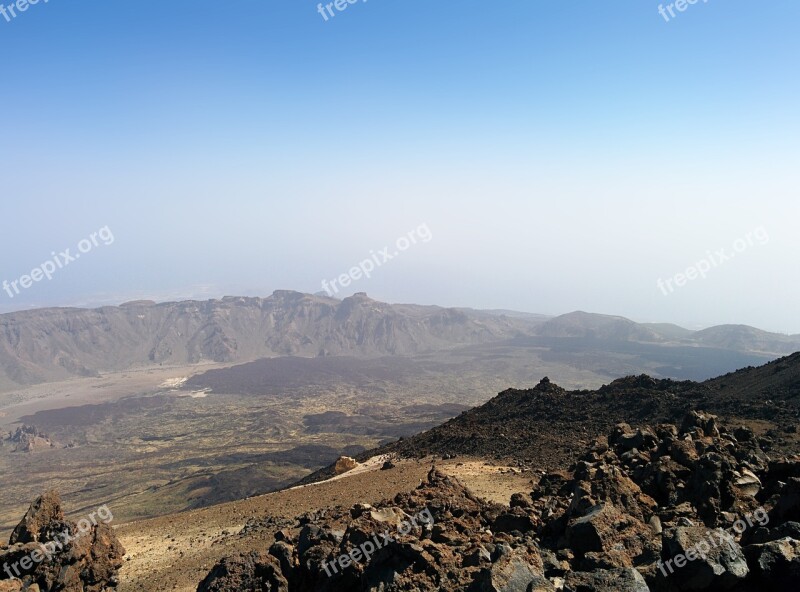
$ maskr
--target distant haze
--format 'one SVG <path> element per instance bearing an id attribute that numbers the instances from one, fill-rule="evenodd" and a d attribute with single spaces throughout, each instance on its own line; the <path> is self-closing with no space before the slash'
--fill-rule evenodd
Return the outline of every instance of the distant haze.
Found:
<path id="1" fill-rule="evenodd" d="M 558 314 L 583 310 L 690 327 L 740 323 L 778 332 L 799 333 L 800 79 L 797 75 L 799 2 L 788 0 L 761 3 L 730 0 L 695 5 L 668 24 L 657 14 L 657 2 L 441 3 L 371 1 L 325 22 L 310 2 L 243 2 L 231 7 L 202 0 L 190 3 L 40 3 L 11 22 L 0 21 L 0 52 L 5 56 L 1 86 L 5 108 L 0 127 L 2 226 L 0 234 L 0 282 L 16 282 L 105 226 L 116 239 L 12 295 L 0 290 L 0 312 L 55 305 L 93 305 L 145 298 L 159 300 L 268 295 L 278 288 L 319 293 L 323 281 L 348 276 L 337 298 L 364 291 L 377 300 Z M 351 271 L 424 223 L 431 234 L 364 274 Z M 732 259 L 717 261 L 716 251 L 744 245 Z"/>

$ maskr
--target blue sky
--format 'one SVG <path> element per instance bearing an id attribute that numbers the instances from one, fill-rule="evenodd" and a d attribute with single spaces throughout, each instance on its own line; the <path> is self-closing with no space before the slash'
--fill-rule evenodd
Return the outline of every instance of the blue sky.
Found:
<path id="1" fill-rule="evenodd" d="M 434 238 L 410 248 L 350 288 L 385 300 L 561 313 L 579 309 L 692 325 L 743 323 L 800 334 L 797 310 L 800 201 L 799 49 L 800 4 L 793 1 L 702 0 L 666 23 L 651 0 L 460 2 L 370 0 L 354 4 L 326 22 L 306 0 L 125 2 L 42 0 L 10 21 L 0 18 L 1 170 L 0 282 L 16 280 L 105 225 L 116 239 L 11 298 L 0 291 L 0 312 L 44 305 L 96 304 L 145 297 L 164 299 L 242 294 L 265 295 L 283 288 L 311 291 L 423 223 Z M 730 246 L 757 228 L 768 230 L 769 242 L 754 244 L 729 261 L 665 296 L 655 282 L 691 268 L 710 251 Z"/>

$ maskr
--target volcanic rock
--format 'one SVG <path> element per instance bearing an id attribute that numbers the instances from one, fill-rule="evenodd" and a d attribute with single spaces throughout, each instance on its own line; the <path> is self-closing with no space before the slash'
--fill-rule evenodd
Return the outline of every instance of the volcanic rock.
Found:
<path id="1" fill-rule="evenodd" d="M 477 498 L 456 479 L 433 469 L 417 489 L 371 505 L 364 504 L 301 516 L 293 528 L 280 530 L 279 542 L 270 547 L 272 587 L 287 583 L 289 592 L 413 591 L 636 592 L 677 592 L 707 590 L 755 591 L 784 590 L 797 580 L 800 522 L 793 522 L 800 513 L 800 458 L 770 459 L 764 440 L 742 430 L 727 431 L 713 415 L 697 410 L 676 425 L 638 426 L 616 425 L 608 436 L 587 441 L 586 451 L 568 468 L 545 473 L 531 481 L 532 491 L 513 495 L 506 506 Z M 257 561 L 238 561 L 235 568 L 257 582 Z M 535 390 L 538 396 L 565 396 L 551 383 L 541 383 Z"/>
<path id="2" fill-rule="evenodd" d="M 214 566 L 210 572 L 197 588 L 197 592 L 288 592 L 289 588 L 288 582 L 283 576 L 277 560 L 272 556 L 254 551 L 250 553 L 223 559 Z"/>
<path id="3" fill-rule="evenodd" d="M 750 572 L 742 550 L 729 534 L 719 529 L 715 530 L 700 527 L 679 527 L 668 529 L 663 533 L 662 574 L 667 571 L 669 580 L 681 591 L 728 590 L 740 583 Z"/>
<path id="4" fill-rule="evenodd" d="M 570 572 L 565 579 L 564 592 L 650 592 L 645 580 L 637 570 L 630 568 L 625 569 L 605 570 L 597 570 L 590 572 Z"/>
<path id="5" fill-rule="evenodd" d="M 85 519 L 87 527 L 82 530 L 73 522 L 65 520 L 59 495 L 51 490 L 34 501 L 20 523 L 14 530 L 8 546 L 0 546 L 0 564 L 10 568 L 0 573 L 0 581 L 13 574 L 16 578 L 0 582 L 0 590 L 21 590 L 33 592 L 101 592 L 117 585 L 117 573 L 122 564 L 125 551 L 109 525 L 105 523 L 91 524 Z"/>
<path id="6" fill-rule="evenodd" d="M 747 546 L 744 550 L 751 568 L 760 583 L 766 585 L 768 589 L 781 590 L 790 590 L 793 586 L 797 587 L 800 582 L 800 541 L 788 537 L 763 544 Z"/>

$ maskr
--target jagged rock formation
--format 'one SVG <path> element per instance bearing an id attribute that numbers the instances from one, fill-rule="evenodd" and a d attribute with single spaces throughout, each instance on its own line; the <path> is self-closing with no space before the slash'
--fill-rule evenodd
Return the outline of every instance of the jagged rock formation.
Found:
<path id="1" fill-rule="evenodd" d="M 9 433 L 6 438 L 13 448 L 13 452 L 30 452 L 57 447 L 59 445 L 52 441 L 48 435 L 34 426 L 23 425 L 17 428 L 13 433 Z"/>
<path id="2" fill-rule="evenodd" d="M 12 591 L 45 592 L 102 592 L 117 586 L 117 570 L 121 567 L 125 551 L 109 525 L 102 521 L 81 520 L 77 523 L 65 519 L 59 495 L 51 490 L 35 500 L 22 520 L 13 532 L 8 545 L 0 545 L 0 592 Z"/>
<path id="3" fill-rule="evenodd" d="M 265 590 L 296 591 L 387 591 L 414 590 L 614 592 L 675 592 L 700 590 L 781 591 L 796 589 L 800 567 L 800 457 L 782 457 L 745 427 L 725 429 L 712 414 L 689 412 L 680 425 L 616 425 L 608 435 L 595 439 L 569 469 L 542 474 L 532 491 L 513 495 L 509 507 L 477 499 L 456 480 L 433 470 L 419 488 L 371 507 L 361 503 L 350 509 L 301 516 L 294 527 L 277 532 L 273 546 L 265 553 L 229 558 L 217 565 L 198 588 L 198 592 Z M 430 520 L 412 520 L 426 513 Z"/>

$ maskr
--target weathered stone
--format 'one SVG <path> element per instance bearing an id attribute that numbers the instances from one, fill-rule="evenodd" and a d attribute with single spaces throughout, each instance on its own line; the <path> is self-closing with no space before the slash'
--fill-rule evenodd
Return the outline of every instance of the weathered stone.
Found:
<path id="1" fill-rule="evenodd" d="M 755 497 L 759 492 L 761 490 L 762 484 L 759 478 L 752 472 L 748 469 L 742 468 L 738 473 L 733 483 L 738 495 L 741 497 Z"/>
<path id="2" fill-rule="evenodd" d="M 707 437 L 718 438 L 720 434 L 717 424 L 717 417 L 713 415 L 692 410 L 686 415 L 681 426 L 681 431 L 685 432 L 689 432 L 694 429 L 702 431 L 702 435 Z"/>
<path id="3" fill-rule="evenodd" d="M 64 515 L 61 506 L 61 500 L 59 494 L 54 491 L 48 491 L 33 502 L 21 521 L 14 530 L 9 540 L 9 544 L 34 542 L 38 542 L 41 530 L 53 520 L 64 521 Z"/>
<path id="4" fill-rule="evenodd" d="M 635 568 L 611 570 L 597 570 L 590 572 L 569 572 L 565 577 L 564 592 L 649 592 L 649 588 L 643 577 Z"/>
<path id="5" fill-rule="evenodd" d="M 557 589 L 552 582 L 545 577 L 541 576 L 536 576 L 528 585 L 526 592 L 556 592 Z"/>
<path id="6" fill-rule="evenodd" d="M 510 507 L 513 508 L 519 507 L 522 508 L 527 508 L 531 507 L 531 499 L 528 495 L 521 493 L 515 493 L 511 495 L 510 503 Z"/>
<path id="7" fill-rule="evenodd" d="M 289 592 L 289 586 L 287 581 L 280 572 L 277 560 L 273 557 L 262 553 L 253 552 L 223 559 L 215 565 L 203 581 L 198 585 L 197 592 Z"/>
<path id="8" fill-rule="evenodd" d="M 397 526 L 411 518 L 405 512 L 398 508 L 389 508 L 384 508 L 377 510 L 374 509 L 369 512 L 370 517 L 375 521 L 381 523 L 385 523 Z"/>
<path id="9" fill-rule="evenodd" d="M 490 567 L 481 571 L 476 578 L 474 590 L 482 592 L 528 592 L 530 584 L 535 581 L 540 588 L 544 577 L 542 561 L 538 555 L 531 555 L 520 552 L 515 552 L 504 556 Z"/>
<path id="10" fill-rule="evenodd" d="M 800 585 L 800 541 L 792 539 L 788 537 L 763 544 L 751 545 L 744 549 L 751 570 L 759 582 L 781 590 L 789 590 Z"/>
<path id="11" fill-rule="evenodd" d="M 800 540 L 800 523 L 796 522 L 790 521 L 773 528 L 767 528 L 763 527 L 755 528 L 750 534 L 745 541 L 743 536 L 743 543 L 752 544 L 762 544 L 788 537 L 796 540 Z"/>
<path id="12" fill-rule="evenodd" d="M 660 535 L 663 531 L 661 520 L 658 516 L 652 516 L 648 522 L 648 524 L 655 535 Z"/>
<path id="13" fill-rule="evenodd" d="M 116 585 L 118 572 L 125 552 L 110 526 L 104 523 L 92 524 L 87 520 L 80 530 L 76 524 L 64 519 L 58 494 L 54 492 L 49 492 L 35 500 L 12 536 L 13 543 L 7 548 L 0 547 L 0 564 L 8 568 L 10 572 L 0 572 L 0 579 L 12 574 L 22 579 L 23 585 L 22 590 L 29 592 L 41 591 L 48 592 L 100 592 Z M 4 587 L 14 586 L 3 582 Z"/>
<path id="14" fill-rule="evenodd" d="M 532 530 L 535 526 L 531 519 L 523 510 L 519 510 L 503 513 L 496 518 L 492 526 L 492 532 L 512 532 L 516 531 L 522 533 Z"/>
<path id="15" fill-rule="evenodd" d="M 664 531 L 661 563 L 659 567 L 663 576 L 681 591 L 697 591 L 709 589 L 722 590 L 731 589 L 745 579 L 749 572 L 748 566 L 741 548 L 730 535 L 719 529 L 713 530 L 702 526 L 670 528 Z"/>
<path id="16" fill-rule="evenodd" d="M 657 543 L 651 541 L 654 536 L 648 526 L 633 517 L 622 513 L 610 504 L 600 504 L 584 516 L 570 521 L 566 534 L 567 543 L 575 553 L 620 551 L 624 550 L 632 559 L 647 554 L 654 554 L 657 550 Z"/>
<path id="17" fill-rule="evenodd" d="M 350 511 L 350 516 L 354 519 L 358 518 L 366 512 L 371 510 L 374 508 L 370 504 L 358 503 L 353 506 Z"/>
<path id="18" fill-rule="evenodd" d="M 488 550 L 483 546 L 478 546 L 478 547 L 464 554 L 463 566 L 468 567 L 476 567 L 490 563 L 491 563 L 491 556 Z"/>
<path id="19" fill-rule="evenodd" d="M 776 522 L 780 523 L 788 521 L 800 522 L 800 478 L 796 477 L 790 477 L 777 502 L 769 513 L 771 523 Z"/>
<path id="20" fill-rule="evenodd" d="M 269 548 L 269 554 L 277 559 L 282 574 L 288 580 L 293 577 L 295 568 L 294 557 L 294 550 L 291 545 L 284 541 L 277 541 Z"/>

